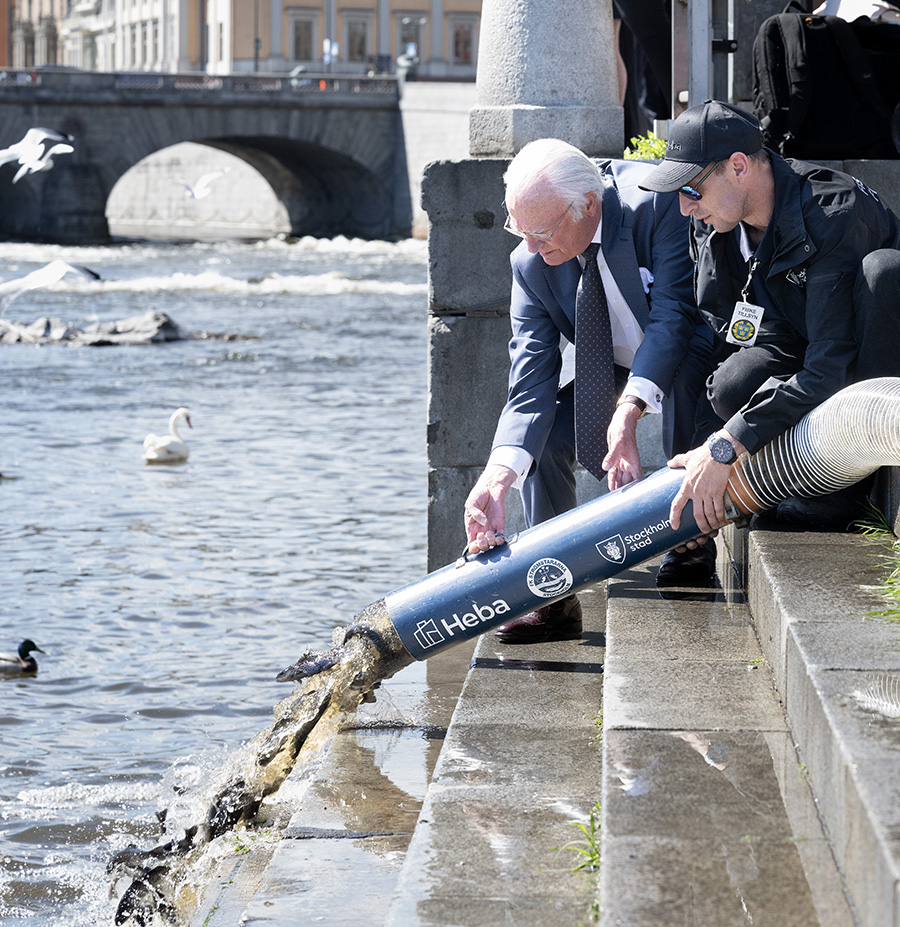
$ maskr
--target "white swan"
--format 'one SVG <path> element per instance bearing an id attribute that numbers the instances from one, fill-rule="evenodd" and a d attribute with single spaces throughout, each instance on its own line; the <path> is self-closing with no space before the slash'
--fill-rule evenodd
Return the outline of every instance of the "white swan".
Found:
<path id="1" fill-rule="evenodd" d="M 150 463 L 161 463 L 183 461 L 189 457 L 189 449 L 178 433 L 177 425 L 182 419 L 187 423 L 188 427 L 192 427 L 188 409 L 181 407 L 171 414 L 169 421 L 169 434 L 164 436 L 158 436 L 152 433 L 147 435 L 143 443 L 144 450 L 143 459 Z"/>
<path id="2" fill-rule="evenodd" d="M 16 653 L 0 653 L 0 674 L 35 673 L 38 667 L 35 658 L 30 655 L 33 651 L 44 653 L 32 640 L 26 638 L 18 647 Z"/>

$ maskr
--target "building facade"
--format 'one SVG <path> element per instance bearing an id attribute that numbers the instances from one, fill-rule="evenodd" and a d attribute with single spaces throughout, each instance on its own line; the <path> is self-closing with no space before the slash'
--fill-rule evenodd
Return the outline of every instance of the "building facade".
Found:
<path id="1" fill-rule="evenodd" d="M 10 64 L 15 68 L 58 66 L 105 71 L 199 72 L 214 75 L 241 72 L 286 73 L 298 67 L 313 73 L 394 73 L 399 70 L 426 79 L 475 80 L 481 0 L 232 0 L 14 0 Z"/>

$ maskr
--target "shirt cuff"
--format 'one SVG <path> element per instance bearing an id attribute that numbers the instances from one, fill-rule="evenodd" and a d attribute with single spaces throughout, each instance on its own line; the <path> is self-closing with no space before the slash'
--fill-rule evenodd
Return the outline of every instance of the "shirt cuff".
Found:
<path id="1" fill-rule="evenodd" d="M 630 375 L 621 395 L 631 395 L 639 397 L 646 403 L 648 412 L 658 413 L 662 412 L 662 402 L 664 395 L 657 385 L 648 379 Z"/>
<path id="2" fill-rule="evenodd" d="M 522 448 L 515 446 L 500 446 L 493 449 L 489 457 L 487 465 L 503 465 L 513 470 L 518 475 L 513 486 L 521 491 L 523 480 L 532 467 L 534 460 L 533 456 Z"/>

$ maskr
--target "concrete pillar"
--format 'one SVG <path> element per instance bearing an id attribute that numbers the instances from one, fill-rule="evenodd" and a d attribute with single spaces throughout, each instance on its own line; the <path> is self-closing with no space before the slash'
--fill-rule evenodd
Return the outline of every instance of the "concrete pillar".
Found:
<path id="1" fill-rule="evenodd" d="M 470 154 L 483 157 L 512 157 L 528 142 L 543 137 L 560 137 L 591 155 L 621 157 L 623 150 L 623 114 L 619 104 L 611 1 L 554 0 L 553 4 L 536 0 L 483 0 L 477 74 L 478 103 L 472 111 L 470 121 Z"/>

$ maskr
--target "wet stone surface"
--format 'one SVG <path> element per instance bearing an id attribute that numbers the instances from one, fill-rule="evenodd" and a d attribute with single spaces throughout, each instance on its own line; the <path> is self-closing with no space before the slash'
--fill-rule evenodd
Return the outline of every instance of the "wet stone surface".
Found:
<path id="1" fill-rule="evenodd" d="M 601 924 L 662 927 L 677 923 L 713 924 L 724 927 L 752 924 L 776 927 L 850 927 L 854 923 L 815 808 L 805 771 L 795 751 L 768 665 L 764 663 L 740 589 L 733 586 L 730 566 L 720 552 L 719 570 L 727 585 L 673 600 L 662 600 L 654 585 L 654 562 L 610 581 L 607 632 L 609 644 L 604 692 L 603 859 L 601 870 Z"/>

